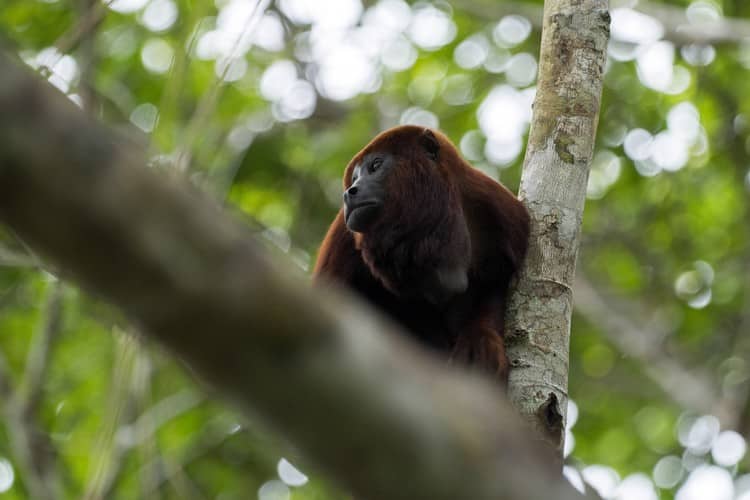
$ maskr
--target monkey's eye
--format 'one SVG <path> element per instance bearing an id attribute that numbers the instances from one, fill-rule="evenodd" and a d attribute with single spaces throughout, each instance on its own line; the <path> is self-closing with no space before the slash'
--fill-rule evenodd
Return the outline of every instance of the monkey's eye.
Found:
<path id="1" fill-rule="evenodd" d="M 368 172 L 372 174 L 373 173 L 377 171 L 382 166 L 383 160 L 379 158 L 374 160 L 373 160 L 368 167 Z"/>

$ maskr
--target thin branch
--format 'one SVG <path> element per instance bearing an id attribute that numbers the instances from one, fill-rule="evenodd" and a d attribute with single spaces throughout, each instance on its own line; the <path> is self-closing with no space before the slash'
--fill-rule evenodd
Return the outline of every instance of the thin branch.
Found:
<path id="1" fill-rule="evenodd" d="M 155 493 L 157 489 L 162 487 L 168 481 L 179 485 L 183 481 L 181 477 L 186 475 L 184 471 L 190 464 L 223 445 L 235 434 L 227 431 L 214 429 L 209 425 L 206 432 L 201 436 L 199 442 L 183 454 L 186 455 L 178 462 L 174 461 L 164 463 L 154 460 L 141 466 L 142 469 L 150 469 L 159 468 L 163 472 L 158 478 L 158 482 L 150 486 L 154 489 L 144 491 L 145 498 L 151 498 Z M 189 486 L 183 489 L 190 491 Z"/>
<path id="2" fill-rule="evenodd" d="M 43 385 L 45 381 L 53 346 L 59 335 L 61 327 L 62 299 L 63 287 L 61 282 L 55 280 L 48 285 L 49 289 L 42 315 L 43 320 L 38 332 L 35 336 L 27 357 L 23 382 L 18 396 L 22 405 L 22 411 L 28 418 L 32 418 L 37 413 L 39 404 L 42 398 Z"/>
<path id="3" fill-rule="evenodd" d="M 154 404 L 141 414 L 132 426 L 134 439 L 132 444 L 138 444 L 152 438 L 159 429 L 171 421 L 183 415 L 196 407 L 205 401 L 205 396 L 197 393 L 191 389 L 185 389 L 181 391 L 166 397 Z"/>
<path id="4" fill-rule="evenodd" d="M 685 8 L 640 0 L 633 6 L 633 0 L 612 0 L 610 7 L 614 9 L 623 7 L 632 8 L 659 21 L 664 27 L 664 39 L 672 42 L 679 46 L 693 44 L 733 44 L 742 43 L 750 37 L 750 21 L 723 17 L 715 21 L 689 22 Z M 516 14 L 526 17 L 539 30 L 542 26 L 542 9 L 540 5 L 517 1 L 501 2 L 486 0 L 455 0 L 450 3 L 457 9 L 471 14 L 482 19 L 498 19 L 506 15 Z"/>
<path id="5" fill-rule="evenodd" d="M 18 253 L 0 246 L 0 267 L 30 267 L 28 268 L 40 267 L 40 262 L 32 256 Z"/>
<path id="6" fill-rule="evenodd" d="M 154 438 L 157 432 L 170 421 L 188 412 L 204 401 L 204 397 L 188 389 L 171 395 L 165 398 L 143 411 L 136 421 L 119 431 L 125 431 L 131 437 L 127 440 L 117 442 L 122 449 L 121 456 L 125 454 L 127 448 L 136 447 L 140 449 L 140 458 L 142 463 L 152 464 L 152 467 L 141 467 L 139 471 L 141 492 L 143 498 L 157 499 L 162 497 L 158 488 L 162 478 L 166 476 L 179 494 L 180 498 L 200 498 L 198 489 L 179 470 L 172 474 L 163 471 L 164 467 L 171 471 L 177 467 L 169 458 L 160 454 Z M 139 407 L 144 407 L 151 396 L 151 362 L 147 352 L 142 349 L 138 357 L 133 382 L 134 391 Z"/>
<path id="7" fill-rule="evenodd" d="M 122 457 L 125 453 L 126 448 L 137 447 L 140 462 L 149 462 L 155 458 L 160 459 L 161 457 L 155 440 L 149 439 L 156 431 L 152 412 L 143 413 L 144 409 L 150 404 L 151 398 L 152 366 L 151 359 L 147 352 L 141 347 L 136 354 L 135 363 L 131 380 L 129 381 L 134 401 L 135 411 L 142 413 L 135 423 L 131 423 L 127 426 L 129 438 L 125 440 L 120 440 L 115 444 L 121 449 L 118 455 Z M 156 484 L 159 472 L 155 470 L 148 470 L 141 468 L 139 476 L 139 485 L 142 497 L 157 500 L 162 499 L 161 492 L 156 491 L 147 497 L 144 492 L 152 489 L 151 485 Z M 116 465 L 119 473 L 123 459 Z M 139 437 L 138 431 L 148 438 Z M 117 434 L 121 434 L 124 429 L 120 428 Z"/>
<path id="8" fill-rule="evenodd" d="M 720 397 L 721 392 L 708 374 L 694 368 L 689 369 L 664 351 L 664 341 L 671 334 L 657 321 L 637 319 L 635 315 L 622 313 L 605 297 L 596 291 L 589 281 L 583 276 L 579 274 L 576 278 L 574 293 L 576 309 L 602 332 L 611 343 L 622 353 L 637 360 L 647 376 L 663 390 L 665 394 L 684 409 L 721 416 L 724 422 L 733 417 L 725 412 L 724 403 Z"/>
<path id="9" fill-rule="evenodd" d="M 101 23 L 108 11 L 109 6 L 116 0 L 105 0 L 107 1 L 98 2 L 90 9 L 86 11 L 84 15 L 80 17 L 76 25 L 64 34 L 55 42 L 55 46 L 60 53 L 66 53 L 76 48 L 78 43 L 87 38 L 96 30 L 97 26 Z"/>
<path id="10" fill-rule="evenodd" d="M 7 404 L 8 401 L 12 399 L 14 390 L 14 383 L 11 371 L 8 365 L 6 355 L 0 350 L 0 405 Z"/>
<path id="11" fill-rule="evenodd" d="M 360 304 L 334 290 L 320 289 L 312 293 L 299 278 L 293 278 L 267 257 L 243 227 L 219 212 L 219 208 L 183 185 L 146 168 L 142 153 L 124 147 L 117 136 L 93 122 L 58 92 L 4 55 L 0 59 L 0 219 L 60 266 L 74 280 L 122 308 L 152 337 L 166 345 L 219 393 L 252 416 L 261 416 L 359 498 L 402 500 L 427 497 L 433 500 L 577 499 L 581 497 L 562 478 L 540 443 L 532 438 L 492 382 L 445 365 L 408 341 L 396 328 Z"/>
<path id="12" fill-rule="evenodd" d="M 138 340 L 132 335 L 115 329 L 116 341 L 116 353 L 110 385 L 110 396 L 107 408 L 107 414 L 103 420 L 104 424 L 99 431 L 91 455 L 89 475 L 83 498 L 87 500 L 99 500 L 111 497 L 111 490 L 119 473 L 123 459 L 123 453 L 127 449 L 117 443 L 118 431 L 130 419 L 134 403 L 134 396 L 131 386 L 136 357 L 139 349 Z"/>
<path id="13" fill-rule="evenodd" d="M 714 21 L 691 22 L 688 18 L 686 9 L 678 6 L 640 0 L 634 9 L 658 20 L 664 26 L 665 32 L 664 39 L 674 42 L 677 46 L 693 44 L 737 44 L 745 42 L 750 38 L 750 24 L 747 20 L 722 17 Z M 613 7 L 626 7 L 632 3 L 630 0 L 614 0 Z"/>
<path id="14" fill-rule="evenodd" d="M 234 42 L 229 54 L 225 59 L 226 64 L 221 74 L 216 77 L 212 85 L 204 94 L 187 124 L 184 130 L 182 143 L 177 149 L 175 156 L 175 164 L 178 170 L 183 171 L 188 169 L 191 161 L 190 150 L 199 136 L 203 133 L 206 122 L 213 113 L 226 85 L 225 79 L 232 66 L 232 62 L 237 56 L 237 52 L 243 40 L 251 34 L 258 24 L 271 0 L 257 0 L 255 7 L 243 28 Z"/>
<path id="15" fill-rule="evenodd" d="M 746 364 L 750 357 L 750 273 L 746 272 L 743 289 L 745 290 L 744 304 L 742 317 L 737 329 L 738 333 L 736 342 L 732 352 L 741 357 Z M 736 405 L 739 409 L 733 428 L 737 428 L 740 433 L 747 439 L 750 439 L 750 386 L 747 385 L 747 378 L 741 383 L 735 382 L 736 386 L 730 393 Z M 746 208 L 746 213 L 750 212 L 750 208 Z"/>
<path id="16" fill-rule="evenodd" d="M 57 50 L 57 56 L 52 60 L 46 62 L 38 68 L 40 74 L 46 77 L 53 73 L 53 69 L 65 54 L 73 50 L 83 41 L 89 38 L 103 20 L 109 6 L 114 0 L 108 0 L 105 2 L 98 2 L 89 9 L 79 18 L 77 23 L 57 39 L 54 46 Z"/>
<path id="17" fill-rule="evenodd" d="M 61 285 L 57 280 L 49 285 L 45 307 L 41 315 L 42 321 L 34 338 L 27 357 L 25 372 L 20 385 L 7 400 L 5 410 L 11 448 L 17 464 L 23 472 L 24 483 L 31 497 L 43 500 L 61 498 L 62 485 L 56 469 L 56 451 L 48 436 L 37 428 L 37 413 L 52 349 L 60 329 L 62 292 Z M 10 387 L 6 385 L 5 392 L 9 391 Z"/>

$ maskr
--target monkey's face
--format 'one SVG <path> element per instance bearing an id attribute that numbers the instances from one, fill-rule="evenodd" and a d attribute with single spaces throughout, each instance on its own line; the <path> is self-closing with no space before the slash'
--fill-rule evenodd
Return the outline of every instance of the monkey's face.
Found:
<path id="1" fill-rule="evenodd" d="M 394 167 L 395 161 L 393 155 L 382 153 L 374 152 L 364 156 L 360 162 L 354 167 L 352 174 L 352 183 L 345 191 L 343 195 L 344 203 L 344 213 L 346 225 L 350 231 L 364 233 L 373 225 L 380 215 L 386 202 L 387 192 L 386 180 Z"/>

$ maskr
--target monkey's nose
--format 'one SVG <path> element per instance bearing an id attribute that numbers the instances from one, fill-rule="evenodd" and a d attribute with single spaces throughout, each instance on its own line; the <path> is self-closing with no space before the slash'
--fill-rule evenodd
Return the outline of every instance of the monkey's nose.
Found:
<path id="1" fill-rule="evenodd" d="M 358 191 L 358 187 L 356 186 L 351 186 L 350 188 L 345 191 L 343 196 L 345 201 L 348 201 L 350 197 L 356 196 L 356 195 Z"/>

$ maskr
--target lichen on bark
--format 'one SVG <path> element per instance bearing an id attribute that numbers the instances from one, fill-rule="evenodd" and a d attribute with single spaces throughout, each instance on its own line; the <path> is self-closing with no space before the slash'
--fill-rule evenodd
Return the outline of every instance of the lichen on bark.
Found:
<path id="1" fill-rule="evenodd" d="M 529 250 L 509 303 L 507 314 L 507 348 L 511 366 L 509 396 L 524 417 L 561 453 L 563 445 L 567 400 L 568 353 L 572 304 L 572 290 L 586 188 L 597 126 L 610 21 L 607 0 L 546 0 L 537 90 L 519 195 L 531 213 L 531 234 Z"/>

